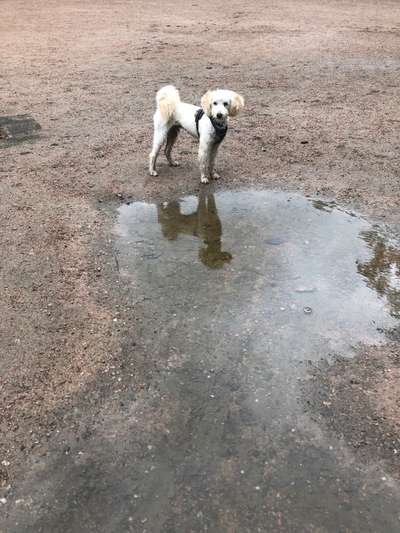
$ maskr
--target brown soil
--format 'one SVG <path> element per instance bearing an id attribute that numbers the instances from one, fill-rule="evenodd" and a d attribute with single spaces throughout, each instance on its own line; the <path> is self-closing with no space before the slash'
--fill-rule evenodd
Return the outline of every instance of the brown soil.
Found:
<path id="1" fill-rule="evenodd" d="M 38 140 L 0 148 L 1 234 L 1 370 L 0 403 L 2 482 L 6 486 L 24 467 L 27 458 L 43 452 L 48 437 L 72 422 L 76 397 L 111 367 L 123 344 L 114 276 L 116 265 L 108 244 L 113 215 L 99 207 L 118 198 L 181 194 L 199 189 L 195 142 L 182 134 L 177 150 L 183 166 L 171 170 L 161 161 L 159 178 L 150 178 L 146 171 L 155 91 L 164 83 L 175 83 L 184 99 L 196 103 L 208 88 L 225 86 L 242 93 L 247 101 L 245 112 L 234 120 L 221 152 L 222 188 L 249 185 L 284 188 L 333 198 L 398 228 L 400 223 L 399 139 L 400 111 L 400 4 L 395 1 L 351 1 L 283 0 L 279 2 L 199 1 L 46 1 L 3 0 L 0 20 L 1 88 L 1 115 L 30 114 L 43 126 Z M 369 384 L 368 375 L 381 382 L 373 396 L 374 409 L 386 414 L 394 431 L 399 432 L 398 409 L 391 399 L 391 390 L 399 386 L 399 370 L 377 376 L 373 365 L 359 367 L 356 360 L 347 371 Z M 350 419 L 362 423 L 358 415 L 368 403 L 359 395 Z M 343 394 L 352 396 L 352 386 L 344 386 Z M 138 363 L 136 380 L 143 381 Z"/>
<path id="2" fill-rule="evenodd" d="M 400 356 L 397 343 L 393 342 L 384 347 L 360 349 L 359 355 L 351 360 L 338 358 L 332 366 L 324 364 L 310 369 L 310 380 L 305 387 L 305 398 L 313 417 L 343 439 L 346 444 L 351 447 L 362 464 L 372 464 L 378 460 L 384 462 L 386 469 L 395 478 L 400 479 L 400 420 L 399 416 L 400 400 Z"/>

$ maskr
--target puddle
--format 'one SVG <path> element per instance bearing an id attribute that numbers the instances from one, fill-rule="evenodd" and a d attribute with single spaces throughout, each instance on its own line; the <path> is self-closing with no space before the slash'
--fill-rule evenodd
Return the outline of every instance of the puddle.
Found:
<path id="1" fill-rule="evenodd" d="M 294 360 L 317 359 L 335 352 L 350 354 L 350 347 L 361 342 L 374 343 L 382 341 L 382 330 L 394 326 L 400 311 L 400 251 L 365 220 L 339 210 L 332 204 L 309 200 L 298 196 L 267 192 L 205 194 L 198 198 L 190 197 L 158 204 L 136 203 L 122 206 L 119 211 L 117 247 L 121 274 L 132 279 L 136 291 L 147 298 L 157 324 L 170 332 L 176 327 L 187 328 L 187 344 L 204 328 L 207 332 L 203 340 L 215 336 L 210 327 L 219 328 L 218 338 L 235 336 L 253 353 L 255 349 L 280 365 Z"/>

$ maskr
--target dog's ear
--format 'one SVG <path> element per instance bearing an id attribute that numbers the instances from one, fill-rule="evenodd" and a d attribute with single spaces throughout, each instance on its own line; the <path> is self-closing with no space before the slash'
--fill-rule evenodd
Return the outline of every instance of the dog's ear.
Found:
<path id="1" fill-rule="evenodd" d="M 231 101 L 230 99 L 229 108 L 229 116 L 236 116 L 241 108 L 244 106 L 244 100 L 242 96 L 237 93 L 233 92 L 232 91 Z"/>
<path id="2" fill-rule="evenodd" d="M 211 116 L 211 112 L 212 100 L 213 91 L 209 90 L 202 96 L 201 101 L 201 106 L 206 114 L 210 116 Z"/>

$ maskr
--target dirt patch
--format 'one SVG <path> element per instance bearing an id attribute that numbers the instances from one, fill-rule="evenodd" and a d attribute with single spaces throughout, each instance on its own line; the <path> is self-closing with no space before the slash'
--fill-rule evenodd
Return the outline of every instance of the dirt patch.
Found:
<path id="1" fill-rule="evenodd" d="M 5 357 L 2 361 L 2 378 L 0 391 L 2 440 L 2 454 L 9 466 L 3 474 L 3 483 L 9 481 L 10 471 L 20 467 L 22 456 L 43 452 L 47 441 L 60 423 L 58 411 L 62 405 L 67 411 L 74 401 L 74 396 L 92 377 L 99 365 L 105 363 L 112 349 L 111 312 L 99 303 L 95 290 L 97 280 L 106 269 L 100 256 L 85 256 L 84 249 L 99 224 L 100 216 L 85 202 L 75 201 L 72 209 L 67 209 L 68 201 L 61 196 L 55 198 L 50 191 L 29 192 L 29 206 L 16 210 L 11 226 L 13 239 L 3 238 L 2 245 L 7 251 L 7 261 L 2 263 L 3 295 L 2 303 L 3 319 L 1 329 Z"/>
<path id="2" fill-rule="evenodd" d="M 333 365 L 325 364 L 310 367 L 310 379 L 304 389 L 304 402 L 316 420 L 342 439 L 354 450 L 358 459 L 364 464 L 374 464 L 378 460 L 383 462 L 394 477 L 400 479 L 400 421 L 399 417 L 400 397 L 399 389 L 400 357 L 397 342 L 382 348 L 363 348 L 354 359 L 337 358 Z"/>

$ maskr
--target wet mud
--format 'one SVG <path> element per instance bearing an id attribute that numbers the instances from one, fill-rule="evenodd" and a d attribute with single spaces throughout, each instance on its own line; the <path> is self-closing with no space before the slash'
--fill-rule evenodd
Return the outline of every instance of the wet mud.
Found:
<path id="1" fill-rule="evenodd" d="M 244 532 L 285 530 L 318 531 L 396 531 L 399 526 L 400 491 L 398 481 L 379 463 L 362 464 L 338 432 L 326 427 L 310 408 L 315 399 L 307 385 L 316 366 L 335 364 L 336 357 L 351 361 L 359 346 L 382 345 L 387 341 L 385 332 L 397 326 L 399 286 L 399 246 L 384 230 L 334 205 L 292 194 L 266 191 L 218 192 L 204 190 L 198 195 L 153 203 L 133 202 L 119 207 L 113 242 L 120 278 L 125 288 L 124 305 L 141 305 L 140 321 L 135 325 L 139 346 L 126 344 L 124 351 L 125 368 L 130 368 L 137 349 L 148 355 L 143 363 L 149 377 L 146 390 L 124 392 L 105 403 L 90 434 L 64 451 L 38 463 L 19 490 L 18 524 L 8 531 L 166 531 L 236 531 Z"/>

